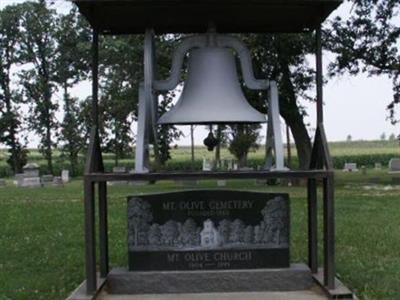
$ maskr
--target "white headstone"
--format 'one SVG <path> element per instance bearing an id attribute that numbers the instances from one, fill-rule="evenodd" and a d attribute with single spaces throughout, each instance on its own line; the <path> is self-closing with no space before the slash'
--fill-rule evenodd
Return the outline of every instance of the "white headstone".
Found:
<path id="1" fill-rule="evenodd" d="M 375 169 L 377 170 L 381 170 L 382 168 L 382 164 L 380 163 L 375 163 Z"/>
<path id="2" fill-rule="evenodd" d="M 203 159 L 203 165 L 202 170 L 205 171 L 212 171 L 212 163 L 208 160 L 204 158 Z"/>
<path id="3" fill-rule="evenodd" d="M 343 171 L 350 172 L 356 172 L 358 171 L 357 166 L 357 164 L 355 163 L 345 163 Z"/>
<path id="4" fill-rule="evenodd" d="M 62 170 L 61 174 L 61 178 L 63 183 L 68 183 L 70 180 L 69 174 L 69 170 Z"/>

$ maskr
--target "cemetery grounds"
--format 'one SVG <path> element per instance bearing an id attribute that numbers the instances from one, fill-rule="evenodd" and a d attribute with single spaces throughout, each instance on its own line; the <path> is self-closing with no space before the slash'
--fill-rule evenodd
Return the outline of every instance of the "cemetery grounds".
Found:
<path id="1" fill-rule="evenodd" d="M 64 187 L 28 188 L 18 188 L 12 185 L 9 178 L 7 187 L 0 188 L 0 300 L 15 300 L 36 299 L 51 300 L 65 299 L 68 295 L 84 279 L 83 191 L 81 178 L 77 178 Z M 336 247 L 337 275 L 362 299 L 400 299 L 400 185 L 392 184 L 392 180 L 385 165 L 381 171 L 369 168 L 366 175 L 360 173 L 345 173 L 340 170 L 336 171 Z M 126 197 L 135 193 L 147 193 L 183 189 L 173 182 L 160 182 L 153 185 L 137 186 L 127 185 L 109 186 L 109 212 L 110 262 L 112 266 L 127 266 L 127 236 Z M 307 262 L 307 220 L 306 191 L 304 186 L 259 186 L 252 180 L 239 181 L 229 180 L 226 188 L 272 192 L 290 192 L 291 208 L 291 262 Z M 215 181 L 200 181 L 198 188 L 215 188 L 217 185 Z M 318 248 L 322 254 L 322 238 Z M 319 210 L 323 204 L 319 195 Z M 322 224 L 322 216 L 320 212 L 319 223 Z M 379 183 L 373 183 L 378 177 Z"/>

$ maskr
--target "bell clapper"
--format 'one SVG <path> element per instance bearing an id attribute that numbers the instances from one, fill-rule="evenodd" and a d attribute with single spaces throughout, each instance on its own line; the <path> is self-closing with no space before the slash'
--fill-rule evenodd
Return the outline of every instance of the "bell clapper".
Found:
<path id="1" fill-rule="evenodd" d="M 214 137 L 212 130 L 212 125 L 210 125 L 210 131 L 208 135 L 203 141 L 204 144 L 210 152 L 214 150 L 215 147 L 219 144 L 219 140 Z"/>

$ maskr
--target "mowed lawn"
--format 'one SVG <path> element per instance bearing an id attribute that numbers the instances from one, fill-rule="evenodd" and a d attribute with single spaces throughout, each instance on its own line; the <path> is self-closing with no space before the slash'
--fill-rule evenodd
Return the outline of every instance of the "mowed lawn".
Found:
<path id="1" fill-rule="evenodd" d="M 63 188 L 50 187 L 25 189 L 8 186 L 0 189 L 0 300 L 50 299 L 65 299 L 68 295 L 84 278 L 83 202 L 82 180 L 75 180 Z M 369 170 L 368 175 L 357 173 L 345 174 L 341 171 L 337 172 L 336 206 L 337 260 L 337 272 L 340 278 L 357 293 L 361 299 L 400 299 L 400 186 L 389 187 L 390 179 L 386 174 L 386 169 L 380 172 Z M 182 188 L 171 182 L 165 182 L 146 186 L 110 186 L 109 191 L 109 214 L 110 257 L 112 266 L 127 266 L 126 207 L 126 198 L 129 194 L 177 190 Z M 293 187 L 273 186 L 257 186 L 253 180 L 245 181 L 228 181 L 228 188 L 258 190 L 277 192 L 289 192 L 291 197 L 291 261 L 296 262 L 305 262 L 307 257 L 306 194 L 304 186 Z M 369 178 L 378 176 L 383 178 L 380 184 L 375 186 L 368 184 Z M 201 182 L 200 187 L 216 187 L 215 181 Z M 319 250 L 322 254 L 322 241 Z"/>

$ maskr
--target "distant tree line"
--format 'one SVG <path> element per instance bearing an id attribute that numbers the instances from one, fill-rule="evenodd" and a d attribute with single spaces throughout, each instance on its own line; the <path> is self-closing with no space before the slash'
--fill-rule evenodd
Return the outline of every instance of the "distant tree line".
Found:
<path id="1" fill-rule="evenodd" d="M 90 123 L 90 98 L 74 98 L 70 91 L 80 83 L 91 79 L 91 29 L 73 5 L 68 12 L 58 14 L 51 2 L 36 0 L 7 6 L 0 10 L 0 145 L 6 147 L 9 153 L 7 161 L 14 173 L 20 172 L 27 159 L 27 132 L 34 133 L 39 139 L 39 149 L 46 161 L 48 172 L 54 173 L 54 149 L 60 150 L 63 158 L 68 160 L 72 174 L 77 173 L 79 154 L 84 153 L 88 142 Z M 400 33 L 398 24 L 392 22 L 399 10 L 399 1 L 353 0 L 355 9 L 350 20 L 335 19 L 325 32 L 326 48 L 336 53 L 337 60 L 330 66 L 331 76 L 349 71 L 351 75 L 365 71 L 371 75 L 386 74 L 393 78 L 394 97 L 389 106 L 391 119 L 395 122 L 394 106 L 399 103 L 399 55 L 397 49 Z M 257 76 L 276 80 L 279 85 L 281 115 L 289 127 L 294 138 L 299 159 L 299 168 L 308 168 L 311 150 L 311 141 L 304 118 L 306 114 L 303 102 L 315 100 L 314 86 L 315 71 L 306 58 L 314 52 L 315 38 L 313 33 L 299 34 L 253 34 L 240 36 L 250 48 Z M 143 79 L 143 35 L 130 36 L 102 36 L 100 42 L 100 95 L 99 104 L 101 141 L 104 150 L 115 154 L 115 163 L 134 152 L 135 138 L 131 125 L 137 118 L 138 88 Z M 258 147 L 261 135 L 260 125 L 237 125 L 233 126 L 214 126 L 214 135 L 221 141 L 215 151 L 216 160 L 220 160 L 220 145 L 226 145 L 244 167 L 248 154 L 252 148 Z M 167 78 L 171 63 L 172 51 L 181 37 L 177 35 L 157 36 L 157 63 L 160 78 Z M 160 126 L 158 130 L 160 155 L 158 165 L 163 165 L 170 157 L 170 145 L 182 135 L 174 126 Z M 267 114 L 268 109 L 265 93 L 245 90 L 247 99 L 256 108 Z M 169 109 L 175 96 L 172 92 L 160 96 L 159 114 Z"/>

